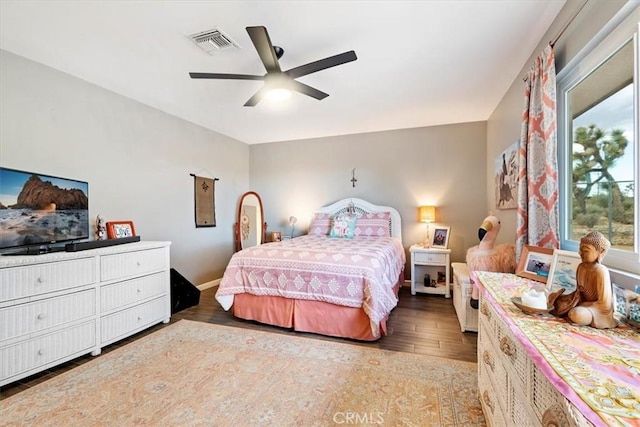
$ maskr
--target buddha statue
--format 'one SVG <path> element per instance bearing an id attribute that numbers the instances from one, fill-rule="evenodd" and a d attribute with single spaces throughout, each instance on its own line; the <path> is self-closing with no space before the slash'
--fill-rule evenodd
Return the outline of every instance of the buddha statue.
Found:
<path id="1" fill-rule="evenodd" d="M 601 262 L 611 245 L 602 233 L 593 231 L 589 233 L 580 240 L 579 253 L 582 261 L 576 268 L 577 304 L 566 313 L 570 321 L 578 325 L 586 325 L 600 329 L 613 328 L 618 325 L 614 317 L 614 298 L 612 286 L 608 269 Z"/>

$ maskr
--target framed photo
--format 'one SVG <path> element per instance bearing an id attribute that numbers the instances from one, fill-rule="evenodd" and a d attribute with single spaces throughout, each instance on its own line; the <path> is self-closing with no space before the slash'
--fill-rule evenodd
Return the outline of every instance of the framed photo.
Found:
<path id="1" fill-rule="evenodd" d="M 282 239 L 282 235 L 280 231 L 275 231 L 271 232 L 271 241 L 274 242 L 280 242 Z"/>
<path id="2" fill-rule="evenodd" d="M 433 238 L 431 246 L 433 247 L 442 248 L 446 249 L 448 247 L 448 243 L 450 232 L 450 227 L 443 227 L 439 226 L 434 228 Z"/>
<path id="3" fill-rule="evenodd" d="M 565 294 L 570 293 L 576 290 L 576 270 L 578 265 L 582 262 L 579 254 L 575 252 L 555 249 L 547 283 L 547 286 L 551 289 L 561 287 L 565 288 Z"/>
<path id="4" fill-rule="evenodd" d="M 132 237 L 136 235 L 134 225 L 132 221 L 112 221 L 106 223 L 107 233 L 107 237 L 110 239 L 129 237 Z"/>
<path id="5" fill-rule="evenodd" d="M 519 140 L 518 140 L 501 153 L 495 160 L 495 173 L 494 177 L 495 185 L 495 193 L 496 207 L 499 209 L 517 209 L 518 168 L 518 160 Z"/>
<path id="6" fill-rule="evenodd" d="M 523 249 L 516 271 L 516 275 L 540 282 L 547 283 L 549 276 L 553 260 L 553 256 L 554 250 L 549 248 L 545 248 L 527 245 Z"/>

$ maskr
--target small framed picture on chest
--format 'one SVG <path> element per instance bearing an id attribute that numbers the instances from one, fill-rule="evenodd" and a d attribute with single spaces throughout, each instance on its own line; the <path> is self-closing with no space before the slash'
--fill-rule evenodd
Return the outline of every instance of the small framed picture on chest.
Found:
<path id="1" fill-rule="evenodd" d="M 579 254 L 576 252 L 555 249 L 553 255 L 547 283 L 547 288 L 551 290 L 557 288 L 561 287 L 565 289 L 565 295 L 576 290 L 577 283 L 576 278 L 576 272 L 578 265 L 582 262 Z"/>
<path id="2" fill-rule="evenodd" d="M 106 223 L 107 233 L 107 237 L 110 239 L 122 238 L 127 237 L 132 237 L 136 235 L 134 225 L 132 221 L 112 221 Z"/>

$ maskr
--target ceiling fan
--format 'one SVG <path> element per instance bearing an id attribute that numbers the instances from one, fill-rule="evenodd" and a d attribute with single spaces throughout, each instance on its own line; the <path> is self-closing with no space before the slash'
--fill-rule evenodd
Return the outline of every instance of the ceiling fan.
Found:
<path id="1" fill-rule="evenodd" d="M 326 98 L 328 94 L 298 81 L 294 79 L 319 71 L 356 60 L 356 55 L 353 50 L 329 57 L 290 69 L 282 72 L 278 61 L 284 52 L 280 46 L 273 46 L 266 28 L 262 26 L 253 26 L 246 29 L 267 72 L 265 75 L 228 74 L 212 73 L 189 73 L 192 79 L 221 79 L 244 80 L 263 80 L 266 84 L 260 89 L 246 102 L 243 106 L 255 106 L 271 89 L 291 89 L 319 100 Z"/>

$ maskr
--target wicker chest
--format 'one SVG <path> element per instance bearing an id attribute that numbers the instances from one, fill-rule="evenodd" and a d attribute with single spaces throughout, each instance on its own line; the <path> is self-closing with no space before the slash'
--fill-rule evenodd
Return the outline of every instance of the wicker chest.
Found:
<path id="1" fill-rule="evenodd" d="M 480 398 L 489 426 L 541 426 L 636 425 L 640 420 L 640 381 L 634 361 L 640 352 L 640 337 L 636 331 L 621 324 L 617 328 L 604 330 L 575 325 L 550 315 L 533 316 L 524 314 L 510 300 L 535 283 L 511 274 L 501 273 L 475 272 L 474 281 L 481 284 L 479 315 L 478 356 L 478 382 Z M 610 398 L 603 398 L 603 392 Z"/>
<path id="2" fill-rule="evenodd" d="M 451 264 L 453 272 L 453 300 L 454 306 L 461 328 L 461 332 L 471 331 L 478 332 L 478 310 L 471 307 L 470 302 L 472 291 L 472 285 L 470 281 L 468 268 L 466 263 L 461 263 L 455 262 Z"/>

